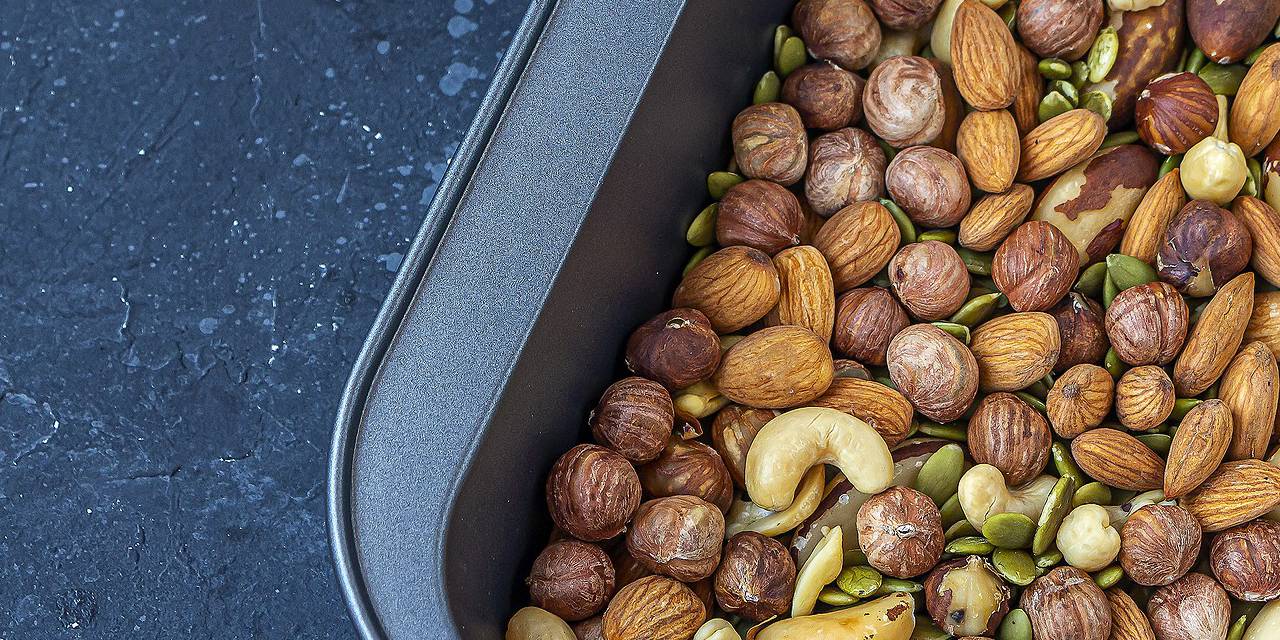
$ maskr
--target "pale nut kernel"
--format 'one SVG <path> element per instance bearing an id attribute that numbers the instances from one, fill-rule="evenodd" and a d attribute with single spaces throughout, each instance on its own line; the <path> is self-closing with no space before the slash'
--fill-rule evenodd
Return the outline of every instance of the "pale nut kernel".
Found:
<path id="1" fill-rule="evenodd" d="M 1002 473 L 996 467 L 986 464 L 977 464 L 964 473 L 958 485 L 957 497 L 968 522 L 979 530 L 989 517 L 1005 513 L 1020 513 L 1034 519 L 1038 519 L 1050 494 L 1058 479 L 1048 475 L 1041 475 L 1024 485 L 1011 489 L 1007 484 Z"/>
<path id="2" fill-rule="evenodd" d="M 1057 534 L 1056 543 L 1066 562 L 1077 569 L 1090 572 L 1100 570 L 1112 563 L 1120 552 L 1121 544 L 1121 536 L 1111 524 L 1107 510 L 1101 506 L 1093 504 L 1086 504 L 1075 508 L 1064 518 Z"/>
<path id="3" fill-rule="evenodd" d="M 530 606 L 520 609 L 510 619 L 503 640 L 578 640 L 573 631 L 564 620 L 545 610 L 537 607 Z"/>
<path id="4" fill-rule="evenodd" d="M 925 598 L 926 608 L 934 622 L 946 633 L 958 636 L 980 634 L 993 635 L 1010 608 L 1011 589 L 982 556 L 971 555 L 945 562 L 934 569 L 925 581 Z"/>

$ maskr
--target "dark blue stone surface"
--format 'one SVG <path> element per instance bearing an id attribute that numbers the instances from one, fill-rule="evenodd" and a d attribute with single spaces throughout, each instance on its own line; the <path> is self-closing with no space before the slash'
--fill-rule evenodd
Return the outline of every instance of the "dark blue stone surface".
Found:
<path id="1" fill-rule="evenodd" d="M 2 0 L 0 18 L 0 638 L 347 638 L 353 633 L 333 578 L 325 532 L 323 485 L 328 440 L 339 392 L 387 286 L 527 4 L 521 0 Z"/>

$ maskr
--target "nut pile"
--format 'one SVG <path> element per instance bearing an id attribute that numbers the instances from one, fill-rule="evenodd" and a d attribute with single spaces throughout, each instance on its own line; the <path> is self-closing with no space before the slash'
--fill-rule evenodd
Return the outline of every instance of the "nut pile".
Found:
<path id="1" fill-rule="evenodd" d="M 635 329 L 624 349 L 629 376 L 606 389 L 589 417 L 590 442 L 566 452 L 550 469 L 545 496 L 556 530 L 526 580 L 532 603 L 510 619 L 507 640 L 925 640 L 1280 640 L 1280 454 L 1276 427 L 1280 372 L 1280 63 L 1278 0 L 798 0 L 788 26 L 777 27 L 773 64 L 732 124 L 733 161 L 707 178 L 712 203 L 693 220 L 686 237 L 696 250 L 666 310 Z"/>

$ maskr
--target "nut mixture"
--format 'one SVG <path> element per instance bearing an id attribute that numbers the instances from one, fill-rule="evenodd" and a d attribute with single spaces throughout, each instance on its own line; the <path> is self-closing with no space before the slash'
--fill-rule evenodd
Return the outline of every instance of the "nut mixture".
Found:
<path id="1" fill-rule="evenodd" d="M 1280 640 L 1280 370 L 1280 32 L 1280 0 L 801 0 L 774 38 L 774 63 L 732 124 L 733 159 L 706 179 L 712 203 L 693 219 L 686 238 L 696 249 L 666 311 L 636 327 L 625 347 L 627 377 L 606 388 L 588 420 L 591 441 L 567 451 L 549 470 L 545 500 L 556 529 L 526 579 L 531 603 L 510 618 L 507 640 L 984 640 Z"/>

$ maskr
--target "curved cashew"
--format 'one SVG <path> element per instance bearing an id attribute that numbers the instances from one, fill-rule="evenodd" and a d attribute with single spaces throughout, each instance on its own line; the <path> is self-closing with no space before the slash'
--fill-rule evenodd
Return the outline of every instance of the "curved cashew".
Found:
<path id="1" fill-rule="evenodd" d="M 1127 521 L 1128 517 L 1138 510 L 1147 505 L 1163 503 L 1168 504 L 1175 504 L 1175 501 L 1167 500 L 1162 490 L 1157 489 L 1134 496 L 1128 501 L 1120 505 L 1103 507 L 1108 515 L 1112 526 L 1119 528 Z"/>
<path id="2" fill-rule="evenodd" d="M 817 465 L 807 472 L 800 484 L 792 504 L 782 511 L 768 511 L 749 501 L 735 499 L 726 519 L 726 540 L 743 531 L 752 531 L 771 537 L 783 534 L 797 527 L 816 511 L 824 496 L 824 482 L 825 470 L 822 465 Z"/>
<path id="3" fill-rule="evenodd" d="M 804 473 L 816 465 L 828 463 L 835 464 L 858 490 L 871 494 L 878 493 L 889 486 L 893 477 L 893 460 L 886 443 L 874 429 L 861 420 L 839 410 L 816 407 L 806 407 L 786 412 L 767 423 L 756 436 L 748 452 L 745 472 L 746 488 L 753 502 L 766 509 L 777 511 L 786 509 L 794 500 L 796 487 Z"/>
<path id="4" fill-rule="evenodd" d="M 1099 505 L 1087 504 L 1073 509 L 1063 520 L 1057 533 L 1056 542 L 1059 550 L 1068 564 L 1083 571 L 1090 572 L 1101 570 L 1112 563 L 1120 551 L 1121 539 L 1119 532 L 1112 526 L 1107 510 Z"/>
<path id="5" fill-rule="evenodd" d="M 557 616 L 543 609 L 530 606 L 519 610 L 510 619 L 504 638 L 508 640 L 576 640 L 576 636 L 566 622 Z"/>
<path id="6" fill-rule="evenodd" d="M 843 568 L 843 558 L 844 554 L 842 530 L 839 525 L 828 530 L 811 555 L 797 573 L 796 584 L 793 596 L 791 613 L 792 617 L 809 615 L 813 611 L 822 588 L 836 579 Z"/>
<path id="7" fill-rule="evenodd" d="M 976 528 L 981 529 L 987 518 L 1004 513 L 1019 513 L 1029 516 L 1033 521 L 1038 519 L 1051 491 L 1057 482 L 1057 477 L 1042 475 L 1021 486 L 1010 490 L 1001 471 L 993 466 L 984 464 L 974 466 L 962 476 L 958 488 L 958 499 L 967 520 Z"/>
<path id="8" fill-rule="evenodd" d="M 741 640 L 741 637 L 733 626 L 726 620 L 722 618 L 713 618 L 706 621 L 697 631 L 691 640 Z"/>
<path id="9" fill-rule="evenodd" d="M 828 613 L 789 618 L 767 626 L 756 636 L 754 640 L 812 640 L 820 638 L 873 638 L 877 640 L 909 640 L 915 628 L 914 600 L 908 593 L 894 593 L 862 604 Z"/>
<path id="10" fill-rule="evenodd" d="M 1242 640 L 1280 640 L 1280 600 L 1275 600 L 1265 605 L 1254 618 L 1244 635 Z"/>

